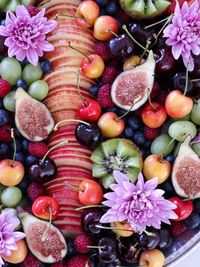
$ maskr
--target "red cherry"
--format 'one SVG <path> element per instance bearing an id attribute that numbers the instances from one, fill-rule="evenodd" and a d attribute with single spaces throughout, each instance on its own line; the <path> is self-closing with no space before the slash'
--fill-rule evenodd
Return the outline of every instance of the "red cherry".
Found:
<path id="1" fill-rule="evenodd" d="M 194 208 L 193 202 L 190 200 L 184 201 L 182 198 L 178 197 L 174 197 L 167 199 L 174 203 L 177 207 L 174 211 L 178 217 L 177 219 L 174 219 L 174 221 L 181 221 L 187 219 L 191 214 Z"/>
<path id="2" fill-rule="evenodd" d="M 40 196 L 33 202 L 32 209 L 33 214 L 38 217 L 45 220 L 49 220 L 50 218 L 50 210 L 51 208 L 52 215 L 52 219 L 54 219 L 58 216 L 59 210 L 59 205 L 57 201 L 54 198 L 46 196 Z"/>
<path id="3" fill-rule="evenodd" d="M 147 103 L 144 107 L 141 114 L 142 119 L 145 125 L 151 128 L 159 128 L 165 121 L 167 117 L 167 114 L 163 106 L 156 102 L 151 102 L 153 103 Z"/>
<path id="4" fill-rule="evenodd" d="M 95 181 L 86 179 L 87 180 L 82 181 L 79 186 L 79 198 L 80 202 L 84 205 L 96 205 L 100 203 L 103 199 L 103 190 L 101 186 L 96 182 Z"/>
<path id="5" fill-rule="evenodd" d="M 83 101 L 85 102 L 79 106 L 78 111 L 78 116 L 81 120 L 88 121 L 96 122 L 99 118 L 101 115 L 101 107 L 98 102 L 92 99 L 88 99 L 90 100 Z"/>

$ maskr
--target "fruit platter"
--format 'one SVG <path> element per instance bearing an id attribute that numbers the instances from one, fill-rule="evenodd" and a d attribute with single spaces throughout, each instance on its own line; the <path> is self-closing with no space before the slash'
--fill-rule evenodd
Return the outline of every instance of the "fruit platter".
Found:
<path id="1" fill-rule="evenodd" d="M 200 0 L 194 0 L 60 0 L 0 0 L 0 237 L 0 266 L 41 267 L 171 267 L 200 242 Z"/>

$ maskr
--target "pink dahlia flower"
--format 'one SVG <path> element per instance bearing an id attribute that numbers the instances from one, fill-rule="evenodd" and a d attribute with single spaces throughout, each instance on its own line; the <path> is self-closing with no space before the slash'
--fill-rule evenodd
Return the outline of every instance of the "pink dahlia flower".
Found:
<path id="1" fill-rule="evenodd" d="M 158 186 L 157 178 L 151 179 L 145 183 L 141 172 L 138 176 L 138 180 L 136 184 L 131 183 L 127 176 L 118 171 L 114 171 L 113 175 L 117 183 L 115 184 L 111 184 L 110 187 L 113 192 L 106 193 L 104 196 L 107 200 L 102 203 L 110 208 L 102 217 L 100 221 L 102 223 L 121 222 L 127 220 L 131 225 L 134 231 L 139 232 L 143 232 L 146 228 L 151 226 L 159 230 L 162 222 L 170 224 L 169 219 L 174 219 L 178 217 L 173 210 L 177 206 L 171 202 L 163 198 L 164 191 L 159 189 L 154 189 Z"/>
<path id="2" fill-rule="evenodd" d="M 172 23 L 167 26 L 164 31 L 164 37 L 167 37 L 166 44 L 172 47 L 172 53 L 175 59 L 177 59 L 181 56 L 186 67 L 191 72 L 194 68 L 194 64 L 193 55 L 200 55 L 200 19 L 199 0 L 196 0 L 189 6 L 186 0 L 181 8 L 177 0 Z"/>
<path id="3" fill-rule="evenodd" d="M 7 256 L 11 255 L 11 251 L 14 250 L 18 249 L 17 248 L 16 242 L 19 240 L 23 239 L 25 236 L 25 234 L 21 232 L 15 231 L 15 229 L 19 226 L 20 222 L 20 221 L 16 216 L 12 209 L 4 211 L 0 214 L 0 265 L 1 267 L 4 263 L 1 257 L 2 256 L 4 255 Z"/>
<path id="4" fill-rule="evenodd" d="M 15 56 L 19 61 L 23 61 L 26 58 L 32 65 L 37 65 L 39 57 L 43 56 L 43 51 L 51 51 L 55 48 L 51 44 L 46 41 L 46 34 L 54 30 L 58 22 L 51 20 L 48 21 L 46 17 L 44 17 L 45 9 L 43 9 L 35 16 L 31 17 L 29 13 L 25 7 L 19 5 L 16 9 L 16 15 L 9 11 L 7 13 L 5 26 L 0 26 L 0 35 L 7 37 L 5 41 L 5 45 L 8 46 L 8 53 L 9 57 Z"/>

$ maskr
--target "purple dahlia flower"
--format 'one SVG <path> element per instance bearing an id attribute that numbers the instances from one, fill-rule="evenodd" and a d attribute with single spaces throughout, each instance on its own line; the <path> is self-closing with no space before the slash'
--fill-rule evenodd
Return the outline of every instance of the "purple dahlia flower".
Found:
<path id="1" fill-rule="evenodd" d="M 42 9 L 36 16 L 31 17 L 29 13 L 25 7 L 19 5 L 16 9 L 16 15 L 9 11 L 7 13 L 5 26 L 0 26 L 0 35 L 7 37 L 5 41 L 5 45 L 8 46 L 8 53 L 9 57 L 15 56 L 19 61 L 23 61 L 26 57 L 31 64 L 37 65 L 39 57 L 43 56 L 43 51 L 51 51 L 55 48 L 51 44 L 46 41 L 46 34 L 54 30 L 57 25 L 57 21 L 49 20 L 49 22 L 45 16 L 44 18 L 45 10 L 46 9 Z"/>
<path id="2" fill-rule="evenodd" d="M 18 249 L 17 248 L 16 242 L 19 240 L 23 239 L 25 236 L 25 234 L 21 232 L 15 231 L 15 229 L 19 226 L 20 222 L 20 221 L 16 216 L 13 210 L 10 209 L 10 210 L 3 211 L 0 215 L 0 265 L 1 267 L 4 263 L 1 257 L 5 255 L 6 256 L 7 256 L 11 255 L 11 251 L 14 250 Z"/>
<path id="3" fill-rule="evenodd" d="M 111 184 L 110 187 L 113 192 L 106 193 L 104 196 L 107 200 L 102 203 L 110 208 L 102 217 L 100 221 L 102 223 L 121 222 L 127 220 L 131 225 L 134 231 L 139 232 L 143 232 L 146 228 L 151 226 L 159 230 L 162 222 L 170 224 L 169 219 L 174 219 L 178 217 L 173 210 L 177 206 L 171 202 L 163 198 L 164 191 L 160 189 L 156 189 L 157 185 L 158 185 L 157 178 L 152 179 L 144 183 L 144 179 L 141 173 L 138 176 L 138 180 L 136 184 L 131 183 L 127 176 L 118 171 L 114 171 L 113 175 L 117 183 L 115 184 Z"/>
<path id="4" fill-rule="evenodd" d="M 167 37 L 166 44 L 172 47 L 172 53 L 175 59 L 177 59 L 181 56 L 186 67 L 191 72 L 194 68 L 194 62 L 193 55 L 199 55 L 200 53 L 200 9 L 199 0 L 195 0 L 190 6 L 186 0 L 181 7 L 177 1 L 172 21 L 172 23 L 167 26 L 164 31 L 164 37 Z"/>

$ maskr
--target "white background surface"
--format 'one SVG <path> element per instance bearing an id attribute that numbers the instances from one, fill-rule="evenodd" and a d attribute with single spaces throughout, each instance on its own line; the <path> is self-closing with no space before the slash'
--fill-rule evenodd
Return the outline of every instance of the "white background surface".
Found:
<path id="1" fill-rule="evenodd" d="M 191 253 L 185 257 L 179 262 L 172 266 L 173 267 L 200 267 L 200 245 L 196 247 L 192 253 Z"/>

